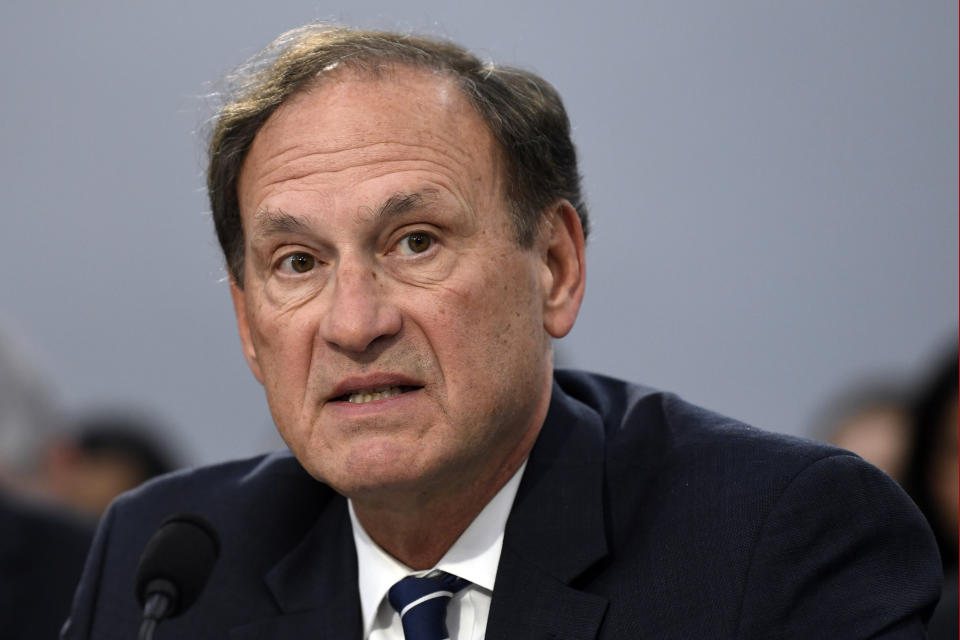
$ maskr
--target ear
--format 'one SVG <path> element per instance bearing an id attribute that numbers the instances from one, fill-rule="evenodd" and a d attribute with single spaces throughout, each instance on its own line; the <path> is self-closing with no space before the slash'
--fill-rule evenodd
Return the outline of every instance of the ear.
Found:
<path id="1" fill-rule="evenodd" d="M 229 280 L 230 291 L 237 320 L 238 330 L 244 355 L 250 369 L 257 380 L 262 384 L 264 380 L 262 374 L 254 344 L 251 337 L 247 313 L 247 306 L 245 293 L 231 276 Z"/>
<path id="2" fill-rule="evenodd" d="M 542 253 L 545 266 L 543 320 L 546 331 L 554 338 L 562 338 L 572 329 L 580 308 L 585 289 L 585 241 L 582 227 L 578 213 L 568 201 L 562 200 L 556 203 L 547 217 L 542 233 Z"/>

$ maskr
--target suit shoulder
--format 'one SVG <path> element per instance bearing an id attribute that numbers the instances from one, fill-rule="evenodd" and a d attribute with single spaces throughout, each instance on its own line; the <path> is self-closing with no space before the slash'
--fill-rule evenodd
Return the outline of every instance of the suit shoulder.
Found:
<path id="1" fill-rule="evenodd" d="M 120 501 L 127 502 L 162 499 L 168 496 L 189 492 L 198 497 L 213 493 L 219 494 L 224 491 L 238 490 L 242 487 L 254 487 L 268 483 L 279 476 L 293 477 L 304 472 L 296 461 L 287 451 L 279 451 L 267 454 L 262 454 L 248 458 L 226 461 L 209 465 L 185 468 L 154 478 L 120 497 Z"/>
<path id="2" fill-rule="evenodd" d="M 602 420 L 608 541 L 616 556 L 624 560 L 631 576 L 658 576 L 655 590 L 635 581 L 635 591 L 620 585 L 615 595 L 632 601 L 659 602 L 664 610 L 684 601 L 689 615 L 682 620 L 652 619 L 650 635 L 662 633 L 668 621 L 672 637 L 876 637 L 898 624 L 905 637 L 919 637 L 922 619 L 936 600 L 938 585 L 937 558 L 929 528 L 905 494 L 887 475 L 850 453 L 822 443 L 760 430 L 682 400 L 675 395 L 605 377 L 573 372 L 556 376 L 565 400 L 581 404 L 571 415 L 598 417 Z M 677 625 L 690 623 L 681 634 Z"/>
<path id="3" fill-rule="evenodd" d="M 235 527 L 236 521 L 251 513 L 257 513 L 267 517 L 289 518 L 291 513 L 301 513 L 305 510 L 296 506 L 306 504 L 321 505 L 334 495 L 332 489 L 310 477 L 288 451 L 280 451 L 251 458 L 180 470 L 154 479 L 119 497 L 111 507 L 117 522 L 137 523 L 151 531 L 170 515 L 181 513 L 193 513 L 208 519 L 216 526 Z"/>
<path id="4" fill-rule="evenodd" d="M 756 480 L 765 475 L 791 477 L 819 459 L 840 455 L 858 459 L 853 454 L 824 443 L 763 430 L 688 402 L 675 394 L 605 376 L 575 371 L 557 371 L 557 382 L 565 393 L 599 414 L 603 423 L 609 459 L 625 465 L 666 468 L 674 467 L 686 474 L 700 470 L 713 476 L 750 477 Z"/>

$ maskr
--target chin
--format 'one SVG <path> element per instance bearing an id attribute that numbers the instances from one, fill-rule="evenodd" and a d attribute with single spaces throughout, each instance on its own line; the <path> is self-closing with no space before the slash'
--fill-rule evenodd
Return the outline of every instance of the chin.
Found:
<path id="1" fill-rule="evenodd" d="M 412 473 L 407 469 L 390 469 L 376 468 L 361 476 L 352 475 L 340 481 L 328 482 L 329 485 L 342 495 L 356 502 L 365 502 L 371 504 L 380 503 L 384 505 L 399 504 L 405 502 L 404 498 L 421 493 L 423 489 L 424 479 L 420 474 Z"/>
<path id="2" fill-rule="evenodd" d="M 297 456 L 301 463 L 313 477 L 329 485 L 341 494 L 351 498 L 362 495 L 373 495 L 377 492 L 407 490 L 422 482 L 430 473 L 416 454 L 408 449 L 385 443 L 368 443 L 364 446 L 353 447 L 347 452 L 326 451 L 322 454 L 304 457 Z"/>

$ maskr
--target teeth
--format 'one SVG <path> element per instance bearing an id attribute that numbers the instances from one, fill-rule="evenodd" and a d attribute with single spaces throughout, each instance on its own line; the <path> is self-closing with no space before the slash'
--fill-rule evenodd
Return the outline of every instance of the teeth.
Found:
<path id="1" fill-rule="evenodd" d="M 386 387 L 370 390 L 363 390 L 352 393 L 348 396 L 347 401 L 351 403 L 365 403 L 388 398 L 401 394 L 403 392 L 401 388 L 396 385 L 391 387 Z"/>

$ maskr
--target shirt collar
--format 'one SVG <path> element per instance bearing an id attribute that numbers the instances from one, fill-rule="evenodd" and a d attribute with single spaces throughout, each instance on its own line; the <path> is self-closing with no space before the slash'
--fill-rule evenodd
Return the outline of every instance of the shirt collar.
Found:
<path id="1" fill-rule="evenodd" d="M 440 560 L 432 570 L 418 572 L 408 567 L 391 556 L 372 540 L 359 522 L 355 514 L 352 501 L 348 501 L 349 511 L 357 556 L 358 579 L 365 638 L 371 632 L 380 603 L 394 583 L 409 575 L 424 575 L 435 569 L 441 570 L 465 579 L 492 593 L 502 548 L 504 529 L 526 465 L 525 461 L 511 478 L 487 504 Z"/>

